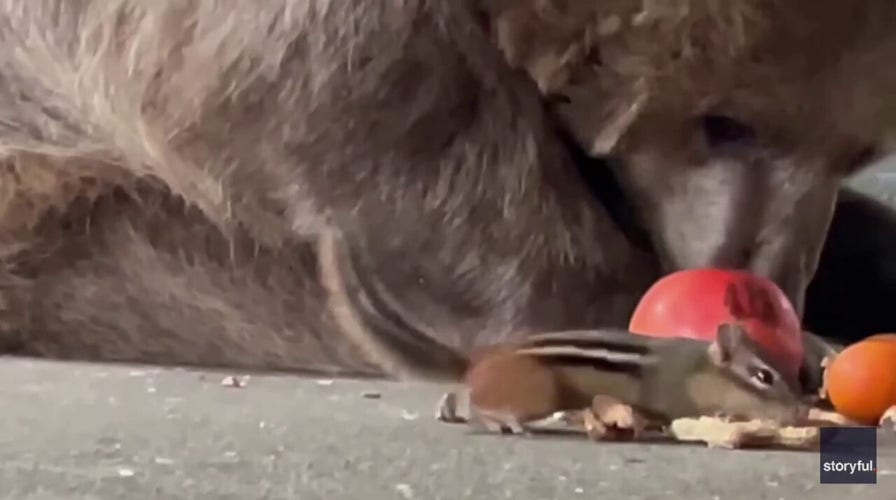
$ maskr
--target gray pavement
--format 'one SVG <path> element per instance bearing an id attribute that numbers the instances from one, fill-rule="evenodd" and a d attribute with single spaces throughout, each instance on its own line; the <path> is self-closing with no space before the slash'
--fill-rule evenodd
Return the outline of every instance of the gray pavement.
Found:
<path id="1" fill-rule="evenodd" d="M 577 436 L 510 437 L 472 433 L 468 428 L 434 421 L 434 405 L 444 388 L 433 385 L 253 375 L 242 388 L 224 387 L 220 381 L 231 374 L 115 365 L 95 365 L 0 358 L 0 399 L 4 403 L 0 423 L 0 498 L 31 499 L 229 498 L 364 499 L 560 499 L 591 498 L 624 499 L 840 499 L 850 494 L 869 499 L 896 499 L 896 447 L 879 449 L 879 484 L 856 486 L 819 485 L 818 455 L 810 452 L 774 452 L 710 449 L 695 445 L 598 444 Z"/>

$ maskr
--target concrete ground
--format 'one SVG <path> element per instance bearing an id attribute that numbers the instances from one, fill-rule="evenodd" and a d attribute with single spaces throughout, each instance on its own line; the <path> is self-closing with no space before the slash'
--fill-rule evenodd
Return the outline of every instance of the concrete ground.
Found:
<path id="1" fill-rule="evenodd" d="M 879 450 L 879 484 L 856 486 L 819 485 L 819 456 L 813 452 L 770 452 L 711 449 L 695 445 L 598 444 L 577 436 L 512 437 L 472 433 L 467 427 L 436 422 L 433 407 L 445 387 L 370 381 L 324 380 L 286 376 L 251 376 L 240 389 L 221 385 L 228 374 L 114 365 L 91 365 L 0 358 L 0 499 L 84 499 L 213 498 L 249 500 L 266 498 L 319 499 L 563 499 L 586 498 L 641 499 L 840 499 L 854 494 L 867 499 L 896 499 L 896 433 Z"/>

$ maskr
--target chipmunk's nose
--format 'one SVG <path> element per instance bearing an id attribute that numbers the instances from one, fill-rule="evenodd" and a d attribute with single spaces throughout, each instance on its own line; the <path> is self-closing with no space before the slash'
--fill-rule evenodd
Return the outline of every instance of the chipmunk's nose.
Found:
<path id="1" fill-rule="evenodd" d="M 767 413 L 763 416 L 781 426 L 794 426 L 803 424 L 808 420 L 810 413 L 810 408 L 802 402 L 794 402 L 783 402 L 779 405 L 772 405 Z"/>

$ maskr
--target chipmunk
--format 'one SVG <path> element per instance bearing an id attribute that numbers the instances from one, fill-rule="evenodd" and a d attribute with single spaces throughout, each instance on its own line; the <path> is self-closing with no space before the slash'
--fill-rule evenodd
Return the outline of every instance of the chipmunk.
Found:
<path id="1" fill-rule="evenodd" d="M 596 397 L 629 406 L 652 427 L 662 427 L 679 417 L 724 416 L 742 419 L 764 419 L 790 423 L 809 413 L 798 385 L 771 361 L 741 327 L 731 324 L 720 325 L 716 340 L 711 342 L 682 338 L 657 338 L 638 335 L 619 330 L 571 331 L 534 335 L 518 343 L 493 346 L 475 360 L 466 374 L 464 391 L 469 401 L 471 420 L 462 419 L 456 411 L 460 391 L 447 393 L 440 404 L 439 419 L 451 422 L 468 421 L 493 431 L 508 430 L 513 433 L 524 433 L 526 424 L 544 419 L 558 412 L 590 409 Z"/>

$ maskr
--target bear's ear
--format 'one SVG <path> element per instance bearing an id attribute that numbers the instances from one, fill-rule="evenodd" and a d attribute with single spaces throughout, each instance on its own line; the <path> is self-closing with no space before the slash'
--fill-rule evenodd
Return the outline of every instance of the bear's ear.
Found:
<path id="1" fill-rule="evenodd" d="M 511 67 L 525 70 L 545 95 L 551 95 L 568 82 L 571 67 L 582 64 L 591 49 L 590 37 L 593 21 L 593 16 L 584 15 L 570 5 L 577 2 L 558 2 L 554 0 L 520 0 L 513 2 L 499 2 L 491 8 L 493 40 Z"/>
<path id="2" fill-rule="evenodd" d="M 633 3 L 627 0 L 622 7 L 609 0 L 491 0 L 484 5 L 490 20 L 493 40 L 510 66 L 526 72 L 552 107 L 562 125 L 589 155 L 598 156 L 611 154 L 640 115 L 648 98 L 646 86 L 643 81 L 604 67 L 601 61 L 601 43 L 621 33 L 624 19 L 630 17 Z M 625 46 L 615 48 L 614 59 L 625 55 Z"/>
<path id="3" fill-rule="evenodd" d="M 564 96 L 565 100 L 555 100 L 552 107 L 563 126 L 582 148 L 592 156 L 597 157 L 612 154 L 635 123 L 641 117 L 650 97 L 647 86 L 642 79 L 631 81 L 606 72 L 592 72 L 587 77 L 577 76 L 581 80 L 574 85 L 569 85 L 556 92 Z"/>

